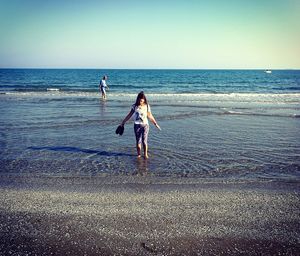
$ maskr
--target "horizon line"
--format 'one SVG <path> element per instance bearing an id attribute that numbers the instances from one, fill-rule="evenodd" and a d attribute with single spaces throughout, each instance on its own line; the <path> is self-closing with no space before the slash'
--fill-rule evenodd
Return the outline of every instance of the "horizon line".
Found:
<path id="1" fill-rule="evenodd" d="M 139 70 L 300 70 L 300 68 L 167 68 L 163 67 L 157 68 L 135 68 L 131 67 L 125 68 L 103 67 L 102 68 L 98 67 L 0 67 L 0 69 L 68 69 L 72 70 L 70 69 L 76 70 L 74 69 L 89 70 Z"/>

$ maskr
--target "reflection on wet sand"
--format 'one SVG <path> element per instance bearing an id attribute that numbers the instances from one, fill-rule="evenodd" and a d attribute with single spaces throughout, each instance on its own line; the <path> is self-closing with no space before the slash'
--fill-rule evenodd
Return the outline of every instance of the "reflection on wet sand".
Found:
<path id="1" fill-rule="evenodd" d="M 142 176 L 146 176 L 147 175 L 149 170 L 148 165 L 148 160 L 143 158 L 137 158 L 136 161 L 136 168 L 133 174 L 134 175 Z"/>

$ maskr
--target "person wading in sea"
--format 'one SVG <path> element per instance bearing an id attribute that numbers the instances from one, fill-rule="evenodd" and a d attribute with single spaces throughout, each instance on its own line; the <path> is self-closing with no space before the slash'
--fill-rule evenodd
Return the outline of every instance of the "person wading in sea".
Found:
<path id="1" fill-rule="evenodd" d="M 104 75 L 99 84 L 99 89 L 102 94 L 102 99 L 104 99 L 105 101 L 106 97 L 106 88 L 109 89 L 109 87 L 106 82 L 108 79 L 109 78 L 105 75 Z"/>
<path id="2" fill-rule="evenodd" d="M 142 145 L 143 143 L 144 157 L 146 159 L 149 157 L 148 154 L 148 140 L 149 126 L 148 117 L 152 123 L 160 130 L 161 130 L 160 126 L 159 126 L 151 112 L 151 110 L 150 106 L 147 101 L 146 97 L 143 91 L 142 91 L 137 96 L 135 104 L 133 104 L 131 109 L 127 116 L 125 117 L 120 126 L 124 127 L 125 123 L 133 116 L 134 122 L 134 129 L 136 140 L 136 145 L 138 158 L 142 157 L 141 156 L 141 151 Z"/>

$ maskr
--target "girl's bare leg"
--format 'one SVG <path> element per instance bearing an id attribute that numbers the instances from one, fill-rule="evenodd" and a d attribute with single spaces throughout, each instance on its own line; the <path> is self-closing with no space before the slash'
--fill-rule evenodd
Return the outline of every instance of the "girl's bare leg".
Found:
<path id="1" fill-rule="evenodd" d="M 141 144 L 138 144 L 136 145 L 138 158 L 142 157 L 141 156 Z"/>
<path id="2" fill-rule="evenodd" d="M 149 158 L 148 153 L 148 145 L 147 144 L 143 144 L 144 152 L 144 157 L 145 159 Z"/>

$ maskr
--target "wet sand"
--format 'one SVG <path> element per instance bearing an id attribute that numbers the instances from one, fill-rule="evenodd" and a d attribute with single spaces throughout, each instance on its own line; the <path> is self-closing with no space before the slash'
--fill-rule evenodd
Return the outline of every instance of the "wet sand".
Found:
<path id="1" fill-rule="evenodd" d="M 176 178 L 134 177 L 79 178 L 73 177 L 16 177 L 7 175 L 0 178 L 0 255 L 7 255 L 204 255 L 299 255 L 300 247 L 300 212 L 299 183 L 262 181 L 260 182 L 224 181 Z"/>

